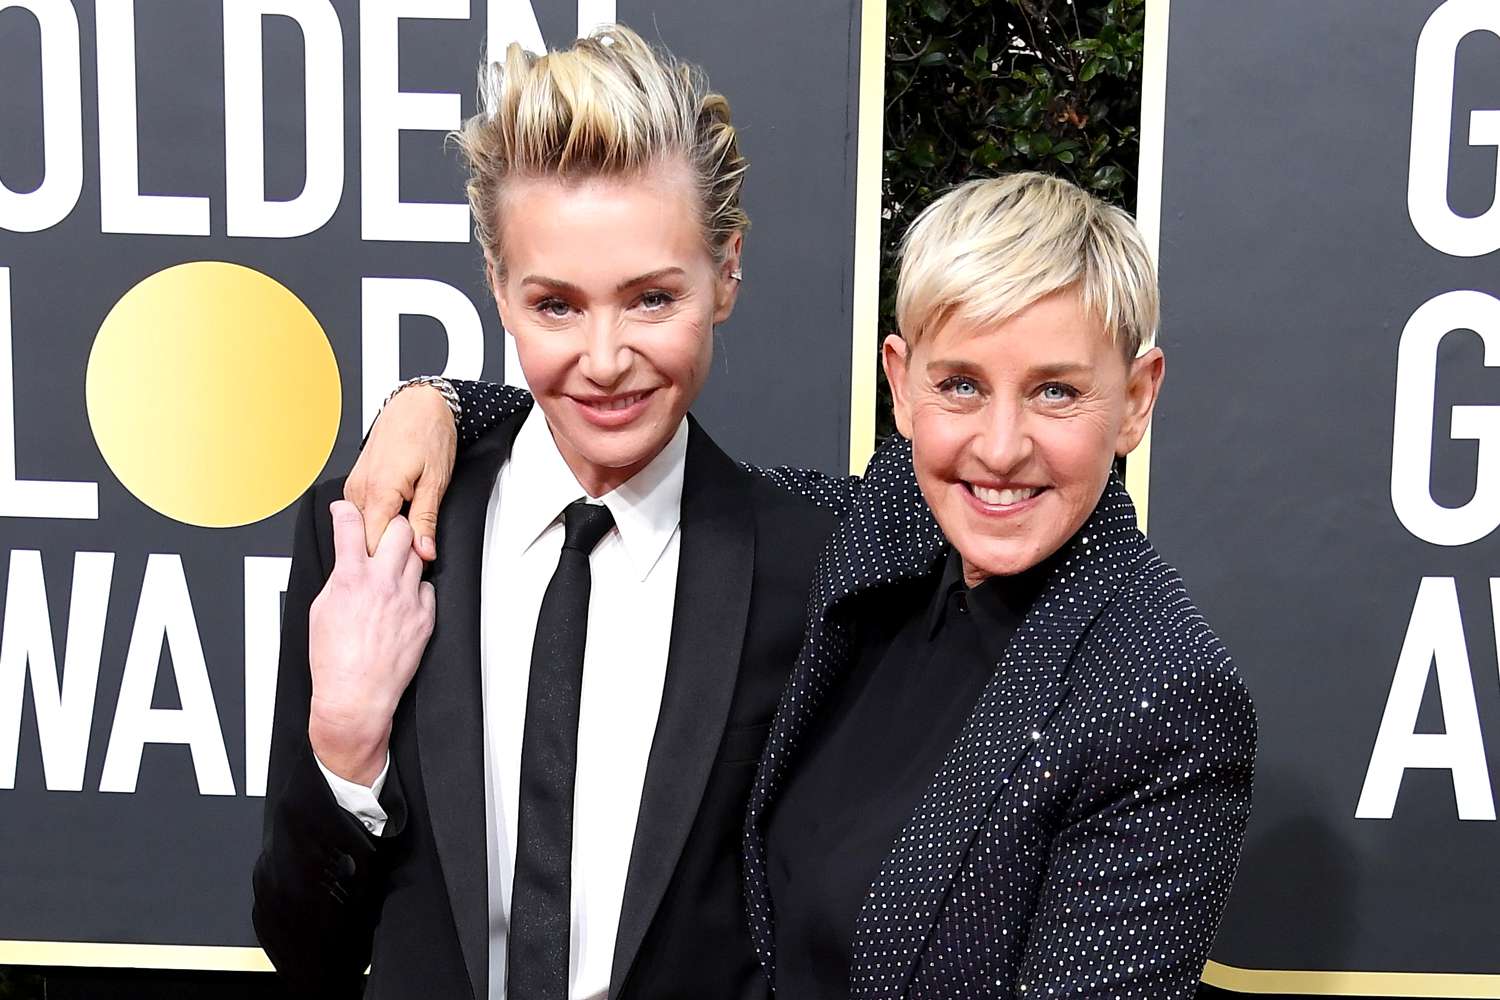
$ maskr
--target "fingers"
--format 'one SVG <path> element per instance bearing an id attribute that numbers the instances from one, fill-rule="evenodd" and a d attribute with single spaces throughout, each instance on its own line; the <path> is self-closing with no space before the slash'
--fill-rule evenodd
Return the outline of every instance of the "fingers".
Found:
<path id="1" fill-rule="evenodd" d="M 419 601 L 430 622 L 435 622 L 435 590 L 433 584 L 427 581 L 422 581 L 419 585 L 418 593 Z"/>
<path id="2" fill-rule="evenodd" d="M 419 555 L 426 560 L 436 559 L 435 537 L 437 528 L 438 512 L 447 484 L 446 477 L 439 477 L 437 472 L 429 468 L 418 481 L 410 509 L 409 516 Z"/>
<path id="3" fill-rule="evenodd" d="M 412 549 L 413 541 L 411 526 L 405 518 L 398 515 L 390 519 L 372 557 L 372 561 L 377 568 L 387 573 L 393 578 L 401 574 Z"/>
<path id="4" fill-rule="evenodd" d="M 348 500 L 336 500 L 329 506 L 332 522 L 336 569 L 340 566 L 347 568 L 361 566 L 366 560 L 365 535 L 365 524 L 358 508 Z"/>
<path id="5" fill-rule="evenodd" d="M 408 547 L 406 551 L 406 559 L 402 571 L 402 585 L 405 590 L 414 589 L 420 581 L 424 565 L 424 561 L 414 548 Z"/>
<path id="6" fill-rule="evenodd" d="M 379 490 L 366 493 L 366 501 L 360 508 L 363 513 L 367 548 L 369 555 L 374 556 L 388 527 L 399 514 L 405 498 L 397 491 L 393 490 Z"/>

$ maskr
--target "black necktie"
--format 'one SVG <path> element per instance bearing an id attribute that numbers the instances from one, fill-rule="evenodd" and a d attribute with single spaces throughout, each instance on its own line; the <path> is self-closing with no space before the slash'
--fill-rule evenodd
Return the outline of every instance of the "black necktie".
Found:
<path id="1" fill-rule="evenodd" d="M 609 508 L 579 500 L 564 510 L 565 538 L 556 569 L 547 588 L 537 620 L 530 669 L 520 771 L 517 845 L 507 944 L 507 1000 L 566 1000 L 568 991 L 570 931 L 571 863 L 578 726 L 591 579 L 588 555 L 614 524 Z"/>

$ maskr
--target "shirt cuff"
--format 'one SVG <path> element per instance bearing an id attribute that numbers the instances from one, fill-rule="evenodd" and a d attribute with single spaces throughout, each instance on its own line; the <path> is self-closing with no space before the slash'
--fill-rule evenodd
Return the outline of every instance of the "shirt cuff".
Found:
<path id="1" fill-rule="evenodd" d="M 332 772 L 314 755 L 314 759 L 335 798 L 338 805 L 355 817 L 368 832 L 377 837 L 381 835 L 389 817 L 378 801 L 389 771 L 390 755 L 387 751 L 385 763 L 371 786 L 367 787 L 338 776 Z"/>

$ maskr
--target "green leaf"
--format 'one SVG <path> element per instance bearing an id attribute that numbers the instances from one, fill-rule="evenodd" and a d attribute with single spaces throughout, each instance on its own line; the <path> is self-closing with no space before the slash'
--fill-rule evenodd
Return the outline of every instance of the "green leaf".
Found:
<path id="1" fill-rule="evenodd" d="M 1093 79 L 1103 69 L 1104 65 L 1103 61 L 1097 57 L 1091 57 L 1085 64 L 1078 77 L 1080 82 L 1087 82 Z"/>
<path id="2" fill-rule="evenodd" d="M 1120 186 L 1125 178 L 1124 169 L 1117 165 L 1111 163 L 1096 170 L 1091 181 L 1093 187 L 1103 189 L 1112 189 Z"/>
<path id="3" fill-rule="evenodd" d="M 945 22 L 951 13 L 949 6 L 942 0 L 923 0 L 923 9 L 928 18 L 939 23 Z"/>
<path id="4" fill-rule="evenodd" d="M 970 158 L 975 165 L 986 168 L 993 167 L 1005 160 L 1005 152 L 993 141 L 987 141 L 975 149 Z"/>
<path id="5" fill-rule="evenodd" d="M 908 147 L 908 156 L 912 163 L 924 169 L 928 169 L 936 165 L 937 161 L 935 142 L 930 137 L 922 137 L 913 141 Z"/>
<path id="6" fill-rule="evenodd" d="M 923 54 L 918 61 L 919 65 L 925 67 L 939 65 L 945 65 L 949 62 L 947 53 L 941 50 L 933 50 Z"/>

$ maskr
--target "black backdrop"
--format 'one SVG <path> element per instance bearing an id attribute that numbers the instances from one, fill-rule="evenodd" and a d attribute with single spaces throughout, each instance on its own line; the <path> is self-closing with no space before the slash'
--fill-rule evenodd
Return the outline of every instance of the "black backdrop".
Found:
<path id="1" fill-rule="evenodd" d="M 1255 695 L 1262 730 L 1255 803 L 1243 864 L 1206 979 L 1260 992 L 1500 997 L 1500 956 L 1491 933 L 1500 881 L 1489 762 L 1500 749 L 1500 692 L 1490 580 L 1496 564 L 1494 443 L 1475 429 L 1500 401 L 1500 375 L 1485 365 L 1486 299 L 1500 293 L 1490 208 L 1497 195 L 1496 135 L 1487 125 L 1500 103 L 1500 11 L 1491 1 L 1264 0 L 1251 4 L 1171 0 L 1161 181 L 1160 253 L 1168 379 L 1152 435 L 1148 531 L 1233 652 Z"/>
<path id="2" fill-rule="evenodd" d="M 254 968 L 248 874 L 258 847 L 265 746 L 261 705 L 273 677 L 278 580 L 284 581 L 293 503 L 311 478 L 335 474 L 351 462 L 368 411 L 368 372 L 408 375 L 456 364 L 463 374 L 505 377 L 501 334 L 461 208 L 435 209 L 429 221 L 401 222 L 404 205 L 461 203 L 462 169 L 440 130 L 474 111 L 476 72 L 489 25 L 535 25 L 555 45 L 575 35 L 580 20 L 617 18 L 704 66 L 730 99 L 751 166 L 745 207 L 752 217 L 740 308 L 717 334 L 715 369 L 696 413 L 718 440 L 741 459 L 849 467 L 860 1 L 436 0 L 405 4 L 242 0 L 262 24 L 263 49 L 246 48 L 242 25 L 226 35 L 223 6 L 196 0 L 0 1 L 0 391 L 14 397 L 14 436 L 0 413 L 0 536 L 10 565 L 0 654 L 0 962 Z M 307 445 L 308 427 L 254 426 L 250 437 L 297 440 L 313 462 L 301 472 L 276 466 L 275 489 L 246 523 L 203 527 L 227 504 L 212 498 L 215 483 L 172 495 L 161 471 L 172 450 L 245 429 L 222 411 L 240 382 L 278 371 L 260 332 L 233 327 L 233 316 L 199 328 L 159 303 L 134 325 L 118 323 L 116 355 L 108 371 L 100 330 L 122 298 L 188 261 L 224 261 L 255 270 L 308 309 L 337 366 L 337 379 L 313 385 L 333 414 L 326 445 Z M 57 969 L 47 995 L 222 995 L 273 988 L 260 977 Z M 130 379 L 166 370 L 190 376 L 164 389 L 205 416 L 163 439 L 110 440 L 120 413 L 149 429 L 158 401 L 129 395 Z M 260 62 L 262 129 L 226 127 L 226 104 L 242 97 L 240 76 L 226 86 L 226 57 Z M 226 140 L 236 169 L 264 138 L 264 189 L 233 202 Z M 256 204 L 303 198 L 321 204 L 306 232 L 276 234 L 276 208 Z M 370 306 L 372 287 L 397 288 L 399 320 Z M 364 149 L 395 148 L 400 179 L 392 180 L 391 160 L 362 163 Z M 156 328 L 187 325 L 202 343 L 156 337 Z M 130 663 L 140 702 L 117 710 Z M 326 171 L 330 120 L 341 131 L 342 151 Z M 437 301 L 456 342 L 450 354 L 441 320 L 420 314 Z M 399 344 L 382 346 L 370 331 L 399 329 Z M 59 679 L 48 676 L 38 690 L 49 644 Z M 107 953 L 94 944 L 168 948 Z"/>

